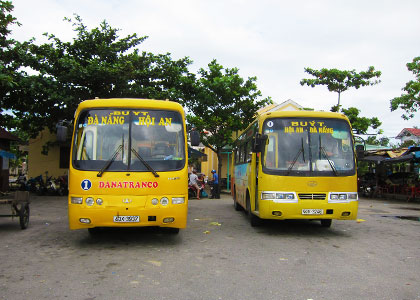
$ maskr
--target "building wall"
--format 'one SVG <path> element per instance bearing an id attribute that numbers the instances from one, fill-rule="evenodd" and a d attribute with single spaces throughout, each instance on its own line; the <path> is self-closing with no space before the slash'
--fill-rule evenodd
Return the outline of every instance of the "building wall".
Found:
<path id="1" fill-rule="evenodd" d="M 405 136 L 401 137 L 401 141 L 402 143 L 406 141 L 411 140 L 415 142 L 415 143 L 419 143 L 420 141 L 420 137 L 418 137 L 414 135 L 409 135 L 411 136 Z"/>
<path id="2" fill-rule="evenodd" d="M 58 177 L 68 173 L 68 168 L 60 168 L 60 146 L 56 145 L 49 147 L 48 155 L 44 155 L 41 153 L 44 145 L 49 141 L 52 142 L 56 141 L 56 135 L 49 132 L 50 130 L 46 129 L 40 133 L 36 139 L 30 139 L 29 143 L 28 152 L 28 178 L 34 177 L 38 176 L 42 174 L 45 181 L 45 175 L 47 171 L 49 176 Z"/>
<path id="3" fill-rule="evenodd" d="M 207 161 L 205 161 L 201 162 L 201 172 L 207 176 L 208 176 L 210 180 L 212 177 L 211 170 L 215 169 L 218 173 L 218 161 L 216 153 L 209 148 L 206 147 L 204 151 L 204 152 L 207 156 Z M 226 154 L 222 154 L 222 167 L 221 174 L 219 174 L 220 179 L 221 178 L 227 178 L 227 173 L 228 155 Z M 231 159 L 230 155 L 228 159 Z M 228 171 L 231 173 L 231 170 Z"/>

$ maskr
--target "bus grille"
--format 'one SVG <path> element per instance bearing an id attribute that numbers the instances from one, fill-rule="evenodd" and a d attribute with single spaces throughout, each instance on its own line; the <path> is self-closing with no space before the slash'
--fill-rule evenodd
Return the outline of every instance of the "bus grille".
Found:
<path id="1" fill-rule="evenodd" d="M 299 198 L 303 200 L 325 200 L 326 198 L 326 194 L 321 193 L 319 194 L 305 193 L 302 193 L 298 194 Z"/>

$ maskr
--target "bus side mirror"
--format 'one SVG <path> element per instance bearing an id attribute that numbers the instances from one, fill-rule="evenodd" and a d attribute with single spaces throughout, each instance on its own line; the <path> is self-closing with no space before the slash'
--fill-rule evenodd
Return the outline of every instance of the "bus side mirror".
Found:
<path id="1" fill-rule="evenodd" d="M 190 132 L 190 138 L 191 146 L 199 146 L 200 142 L 200 134 L 196 131 L 194 130 Z"/>
<path id="2" fill-rule="evenodd" d="M 266 141 L 268 138 L 268 136 L 266 135 L 262 135 L 258 133 L 257 133 L 253 139 L 252 150 L 252 152 L 256 153 L 261 152 L 262 152 L 266 143 Z"/>
<path id="3" fill-rule="evenodd" d="M 57 132 L 56 137 L 57 135 L 57 141 L 61 143 L 62 143 L 66 142 L 67 138 L 67 126 L 57 125 Z"/>
<path id="4" fill-rule="evenodd" d="M 356 145 L 356 155 L 359 160 L 363 158 L 364 158 L 364 146 L 362 145 Z"/>

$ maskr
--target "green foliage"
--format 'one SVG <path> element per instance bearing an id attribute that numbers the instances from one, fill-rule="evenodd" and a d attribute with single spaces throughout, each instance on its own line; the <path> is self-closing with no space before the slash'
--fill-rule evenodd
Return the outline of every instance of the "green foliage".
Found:
<path id="1" fill-rule="evenodd" d="M 414 58 L 412 62 L 406 65 L 409 71 L 413 72 L 416 78 L 415 80 L 412 80 L 406 83 L 405 87 L 402 89 L 405 93 L 398 97 L 393 98 L 390 102 L 391 102 L 391 111 L 395 111 L 399 108 L 403 109 L 405 112 L 402 116 L 403 119 L 407 120 L 414 117 L 414 115 L 420 107 L 420 56 Z"/>
<path id="2" fill-rule="evenodd" d="M 16 42 L 12 39 L 8 39 L 8 35 L 12 32 L 8 27 L 15 24 L 20 25 L 21 24 L 17 22 L 16 18 L 11 15 L 14 7 L 11 1 L 1 1 L 0 2 L 0 90 L 1 88 L 0 96 L 3 97 L 7 92 L 9 88 L 13 87 L 15 83 L 13 79 L 13 75 L 16 69 L 13 63 L 16 54 L 13 48 Z"/>
<path id="3" fill-rule="evenodd" d="M 338 102 L 337 106 L 333 107 L 332 111 L 338 111 L 340 107 L 340 97 L 341 93 L 347 90 L 352 87 L 358 89 L 363 86 L 366 86 L 378 84 L 381 80 L 373 80 L 373 78 L 378 78 L 382 75 L 380 71 L 375 71 L 374 67 L 370 66 L 367 71 L 362 71 L 358 73 L 354 70 L 348 71 L 344 70 L 344 71 L 336 69 L 328 69 L 324 68 L 320 70 L 317 70 L 309 68 L 305 68 L 305 72 L 315 77 L 316 78 L 310 79 L 302 79 L 300 82 L 301 86 L 306 85 L 313 87 L 320 85 L 326 85 L 329 91 L 338 93 Z"/>
<path id="4" fill-rule="evenodd" d="M 352 127 L 354 129 L 360 134 L 366 134 L 369 128 L 376 129 L 378 129 L 381 125 L 382 124 L 377 117 L 368 118 L 366 117 L 361 117 L 359 116 L 360 112 L 360 110 L 354 107 L 351 107 L 347 109 L 342 109 L 341 112 L 346 115 L 349 119 Z M 378 130 L 377 134 L 381 133 L 381 130 Z"/>
<path id="5" fill-rule="evenodd" d="M 117 29 L 113 28 L 104 20 L 99 27 L 89 30 L 83 23 L 80 17 L 76 15 L 74 22 L 70 19 L 64 19 L 72 23 L 76 36 L 72 42 L 63 42 L 56 35 L 46 34 L 49 42 L 38 46 L 31 42 L 21 46 L 23 65 L 31 69 L 31 75 L 27 74 L 17 78 L 17 87 L 12 90 L 3 98 L 2 107 L 11 110 L 20 121 L 22 128 L 34 138 L 46 125 L 53 131 L 60 120 L 72 120 L 75 109 L 81 101 L 97 97 L 102 98 L 140 98 L 169 99 L 181 102 L 184 98 L 184 90 L 190 89 L 191 79 L 187 66 L 192 62 L 187 58 L 172 60 L 169 53 L 156 55 L 151 53 L 141 52 L 136 48 L 148 37 L 138 37 L 135 33 L 120 39 Z"/>
<path id="6" fill-rule="evenodd" d="M 403 143 L 401 143 L 400 147 L 403 148 L 407 148 L 411 146 L 415 146 L 417 145 L 416 142 L 415 142 L 412 140 L 408 140 L 404 141 Z"/>
<path id="7" fill-rule="evenodd" d="M 390 146 L 389 141 L 390 143 L 390 139 L 387 137 L 382 137 L 379 139 L 376 138 L 376 136 L 369 136 L 366 141 L 366 144 L 373 145 L 383 146 L 385 147 Z"/>
<path id="8" fill-rule="evenodd" d="M 200 77 L 196 81 L 192 90 L 190 101 L 185 103 L 188 112 L 187 119 L 201 134 L 201 140 L 203 144 L 211 149 L 218 154 L 219 164 L 221 164 L 220 153 L 223 147 L 233 142 L 232 138 L 233 132 L 245 129 L 252 121 L 255 116 L 258 109 L 271 102 L 270 98 L 259 100 L 261 93 L 257 88 L 256 83 L 256 77 L 252 77 L 245 80 L 239 76 L 237 68 L 227 69 L 219 64 L 214 59 L 208 66 L 208 70 L 200 69 L 199 72 Z"/>

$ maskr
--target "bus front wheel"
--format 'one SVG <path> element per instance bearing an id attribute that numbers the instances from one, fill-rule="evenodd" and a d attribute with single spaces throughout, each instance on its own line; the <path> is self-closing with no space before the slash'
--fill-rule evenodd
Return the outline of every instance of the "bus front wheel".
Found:
<path id="1" fill-rule="evenodd" d="M 180 229 L 178 228 L 167 227 L 163 227 L 161 228 L 162 232 L 163 232 L 167 234 L 173 235 L 177 235 L 179 233 Z"/>
<path id="2" fill-rule="evenodd" d="M 332 223 L 332 219 L 322 219 L 321 222 L 321 226 L 325 228 L 330 228 Z"/>
<path id="3" fill-rule="evenodd" d="M 252 227 L 256 227 L 261 225 L 261 219 L 257 216 L 252 213 L 251 208 L 249 195 L 247 194 L 246 202 L 247 212 L 250 222 L 250 223 Z"/>

